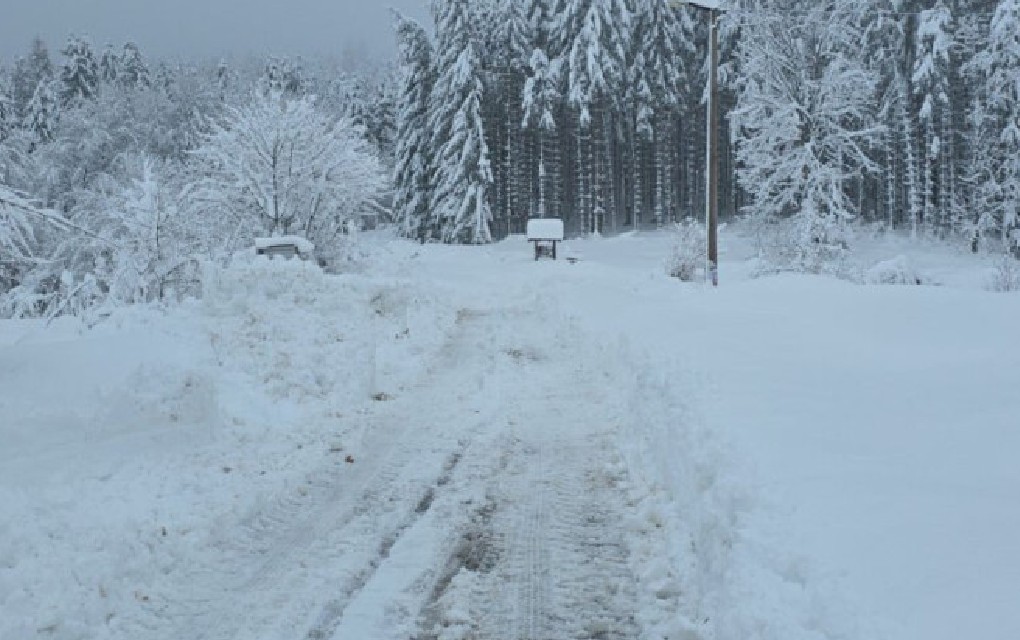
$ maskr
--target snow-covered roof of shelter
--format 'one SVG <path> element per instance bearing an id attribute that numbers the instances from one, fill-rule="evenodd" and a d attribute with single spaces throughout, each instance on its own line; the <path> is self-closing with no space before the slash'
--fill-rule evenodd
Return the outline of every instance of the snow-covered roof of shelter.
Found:
<path id="1" fill-rule="evenodd" d="M 299 252 L 309 254 L 314 251 L 314 244 L 305 238 L 293 235 L 280 236 L 255 239 L 255 247 L 259 250 L 264 250 L 272 247 L 287 246 L 291 245 L 296 247 Z"/>
<path id="2" fill-rule="evenodd" d="M 721 8 L 721 0 L 671 0 L 670 4 L 674 6 L 686 4 L 705 9 L 713 10 L 717 10 Z"/>
<path id="3" fill-rule="evenodd" d="M 529 219 L 527 225 L 527 236 L 529 240 L 564 240 L 564 226 L 562 219 L 551 218 L 549 219 Z"/>

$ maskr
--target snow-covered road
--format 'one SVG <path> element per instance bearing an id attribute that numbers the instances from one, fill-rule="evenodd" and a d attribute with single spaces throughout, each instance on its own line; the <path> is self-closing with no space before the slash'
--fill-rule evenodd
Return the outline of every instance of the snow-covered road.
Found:
<path id="1" fill-rule="evenodd" d="M 205 298 L 172 309 L 129 309 L 81 336 L 73 323 L 0 322 L 0 638 L 20 640 L 362 640 L 747 639 L 949 638 L 970 624 L 990 640 L 1012 640 L 1017 623 L 1008 586 L 1016 572 L 1015 501 L 1020 485 L 1010 454 L 1017 437 L 1010 412 L 1020 369 L 1014 353 L 997 349 L 1016 321 L 1017 300 L 958 287 L 866 288 L 822 277 L 737 278 L 740 259 L 724 259 L 728 281 L 718 293 L 662 276 L 663 236 L 573 243 L 579 263 L 533 262 L 523 240 L 485 248 L 419 247 L 381 237 L 371 275 L 327 276 L 305 263 L 250 261 L 205 274 Z M 980 310 L 981 329 L 950 340 L 943 313 L 954 307 Z M 986 401 L 980 422 L 953 394 Z M 873 333 L 875 309 L 902 305 Z M 965 600 L 982 612 L 977 623 L 951 605 Z M 960 486 L 948 493 L 943 475 L 953 469 Z M 989 544 L 957 549 L 964 534 Z"/>
<path id="2" fill-rule="evenodd" d="M 238 526 L 226 527 L 209 543 L 217 552 L 195 554 L 195 566 L 182 567 L 154 587 L 134 626 L 153 639 L 326 638 L 636 638 L 635 580 L 631 572 L 621 523 L 627 514 L 626 493 L 619 485 L 622 473 L 599 379 L 579 374 L 570 341 L 542 330 L 549 320 L 528 310 L 507 307 L 481 310 L 460 309 L 448 342 L 439 349 L 421 379 L 403 392 L 376 402 L 358 418 L 363 422 L 337 457 L 309 472 L 305 487 L 257 502 Z"/>

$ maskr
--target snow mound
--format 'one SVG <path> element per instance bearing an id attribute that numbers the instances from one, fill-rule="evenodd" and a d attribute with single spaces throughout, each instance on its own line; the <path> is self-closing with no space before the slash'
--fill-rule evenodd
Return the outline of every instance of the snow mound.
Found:
<path id="1" fill-rule="evenodd" d="M 144 363 L 133 372 L 126 388 L 110 401 L 104 417 L 108 423 L 169 427 L 180 425 L 197 425 L 212 426 L 217 423 L 219 416 L 219 403 L 217 383 L 208 373 L 199 370 L 162 364 Z"/>
<path id="2" fill-rule="evenodd" d="M 302 401 L 323 400 L 342 407 L 383 392 L 391 393 L 409 384 L 420 372 L 421 357 L 439 350 L 454 323 L 456 314 L 444 306 L 435 295 L 426 295 L 406 281 L 389 278 L 372 279 L 361 276 L 329 275 L 312 263 L 301 261 L 272 261 L 239 255 L 229 267 L 206 269 L 202 306 L 206 314 L 220 323 L 211 329 L 214 348 L 231 352 L 244 373 L 256 376 L 274 398 Z"/>
<path id="3" fill-rule="evenodd" d="M 785 533 L 763 507 L 754 474 L 745 468 L 747 463 L 725 439 L 707 427 L 703 417 L 683 400 L 676 390 L 685 388 L 689 395 L 697 395 L 700 384 L 693 373 L 648 354 L 640 355 L 624 344 L 615 355 L 609 348 L 603 355 L 611 368 L 629 370 L 621 379 L 629 380 L 621 396 L 618 442 L 625 466 L 630 470 L 629 494 L 636 511 L 627 524 L 631 534 L 632 561 L 643 589 L 640 622 L 655 638 L 745 638 L 805 640 L 863 637 L 861 622 L 829 583 L 800 558 L 784 550 L 777 538 Z"/>
<path id="4" fill-rule="evenodd" d="M 354 417 L 373 403 L 373 393 L 397 396 L 423 376 L 453 333 L 458 310 L 440 302 L 441 296 L 408 279 L 329 275 L 307 260 L 266 260 L 246 250 L 228 265 L 203 265 L 202 297 L 168 309 L 143 305 L 119 311 L 91 331 L 58 323 L 0 321 L 0 455 L 0 638 L 152 637 L 141 631 L 164 579 L 222 554 L 216 532 L 238 526 L 260 500 L 290 497 L 289 487 L 304 487 L 308 470 L 322 464 L 331 446 L 355 443 L 365 423 Z"/>
<path id="5" fill-rule="evenodd" d="M 1003 255 L 997 260 L 993 268 L 990 269 L 986 277 L 986 289 L 996 292 L 1012 292 L 1020 290 L 1020 261 L 1017 260 L 1007 255 Z"/>
<path id="6" fill-rule="evenodd" d="M 878 285 L 920 285 L 928 283 L 929 279 L 917 269 L 909 258 L 902 254 L 892 259 L 879 262 L 865 272 L 864 277 L 864 283 Z"/>

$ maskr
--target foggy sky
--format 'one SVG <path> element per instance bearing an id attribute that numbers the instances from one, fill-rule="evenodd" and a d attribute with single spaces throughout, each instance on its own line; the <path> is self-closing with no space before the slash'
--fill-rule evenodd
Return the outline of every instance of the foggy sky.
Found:
<path id="1" fill-rule="evenodd" d="M 99 52 L 108 42 L 120 47 L 126 40 L 135 40 L 146 57 L 163 58 L 205 59 L 231 55 L 266 54 L 340 57 L 360 52 L 374 58 L 391 58 L 396 54 L 389 7 L 423 20 L 427 17 L 424 0 L 0 0 L 0 60 L 8 62 L 16 55 L 26 55 L 33 36 L 40 35 L 48 43 L 54 61 L 70 33 L 87 35 Z"/>

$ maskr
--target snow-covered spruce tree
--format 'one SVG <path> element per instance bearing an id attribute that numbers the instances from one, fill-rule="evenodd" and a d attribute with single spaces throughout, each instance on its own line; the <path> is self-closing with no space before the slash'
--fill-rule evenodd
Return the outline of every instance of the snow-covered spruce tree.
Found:
<path id="1" fill-rule="evenodd" d="M 977 104 L 982 116 L 978 124 L 985 133 L 981 138 L 992 147 L 984 150 L 982 166 L 985 170 L 977 176 L 980 180 L 979 191 L 983 196 L 979 201 L 989 219 L 980 227 L 998 226 L 995 230 L 1014 254 L 1020 257 L 1020 0 L 1000 0 L 991 22 L 987 47 L 975 57 L 974 63 L 985 83 Z"/>
<path id="2" fill-rule="evenodd" d="M 140 89 L 149 87 L 151 83 L 150 70 L 142 55 L 140 50 L 136 44 L 132 42 L 124 44 L 119 60 L 118 71 L 118 80 L 123 87 L 130 89 Z"/>
<path id="3" fill-rule="evenodd" d="M 48 82 L 54 80 L 54 68 L 46 44 L 37 36 L 32 43 L 32 49 L 28 57 L 16 59 L 11 75 L 11 97 L 14 103 L 14 109 L 17 119 L 23 120 L 27 111 L 27 107 L 33 97 L 40 82 L 44 81 Z"/>
<path id="4" fill-rule="evenodd" d="M 845 191 L 846 182 L 860 171 L 871 171 L 875 166 L 867 154 L 868 145 L 879 138 L 882 129 L 873 122 L 875 78 L 856 57 L 861 35 L 846 14 L 825 9 L 812 9 L 796 20 L 784 18 L 746 22 L 737 49 L 742 75 L 738 82 L 738 104 L 732 116 L 742 132 L 738 139 L 739 180 L 752 199 L 745 212 L 764 229 L 780 227 L 781 234 L 769 234 L 771 247 L 766 247 L 766 255 L 777 267 L 817 271 L 844 252 L 846 224 L 855 217 L 856 207 Z"/>
<path id="5" fill-rule="evenodd" d="M 117 82 L 119 75 L 120 59 L 116 50 L 112 44 L 107 44 L 100 59 L 98 66 L 99 68 L 99 76 L 101 81 L 106 84 L 111 85 Z"/>
<path id="6" fill-rule="evenodd" d="M 661 224 L 667 219 L 666 198 L 671 170 L 670 156 L 677 142 L 671 134 L 675 117 L 684 97 L 685 62 L 694 59 L 693 26 L 688 11 L 671 8 L 669 0 L 647 0 L 638 4 L 634 27 L 635 61 L 641 67 L 636 71 L 637 129 L 644 137 L 651 136 L 655 144 L 655 203 L 654 216 L 657 224 Z"/>
<path id="7" fill-rule="evenodd" d="M 385 74 L 377 80 L 370 81 L 365 88 L 364 99 L 359 101 L 356 108 L 349 113 L 354 123 L 362 127 L 368 140 L 378 152 L 380 158 L 386 166 L 392 167 L 396 143 L 396 116 L 399 87 L 399 78 L 396 69 L 387 69 Z"/>
<path id="8" fill-rule="evenodd" d="M 530 74 L 524 86 L 523 101 L 524 126 L 537 133 L 538 161 L 537 171 L 538 175 L 536 217 L 545 218 L 549 213 L 547 198 L 549 169 L 546 165 L 548 140 L 556 130 L 555 110 L 561 99 L 559 91 L 560 82 L 558 64 L 551 63 L 543 49 L 535 47 L 529 62 Z"/>
<path id="9" fill-rule="evenodd" d="M 524 0 L 524 14 L 527 20 L 528 33 L 531 49 L 528 53 L 525 82 L 521 92 L 523 126 L 531 147 L 528 170 L 532 186 L 530 190 L 528 207 L 529 215 L 536 216 L 542 207 L 542 215 L 563 217 L 566 213 L 560 197 L 565 185 L 561 175 L 562 150 L 559 144 L 559 135 L 565 132 L 562 109 L 564 104 L 559 64 L 553 51 L 550 36 L 552 21 L 550 17 L 553 0 Z M 542 69 L 542 78 L 538 77 L 536 64 Z M 540 59 L 534 58 L 537 49 Z M 527 80 L 535 78 L 529 86 Z M 544 99 L 539 100 L 539 94 L 543 95 Z"/>
<path id="10" fill-rule="evenodd" d="M 555 48 L 563 57 L 561 62 L 567 101 L 577 116 L 578 200 L 583 233 L 601 232 L 603 225 L 603 217 L 608 210 L 615 220 L 616 206 L 609 201 L 610 166 L 607 150 L 613 130 L 611 113 L 622 96 L 631 12 L 625 0 L 565 0 L 557 15 L 552 31 Z"/>
<path id="11" fill-rule="evenodd" d="M 62 52 L 65 59 L 61 69 L 61 78 L 62 86 L 61 97 L 63 105 L 68 106 L 78 105 L 84 101 L 94 99 L 98 91 L 99 77 L 99 67 L 90 44 L 81 37 L 71 36 Z"/>
<path id="12" fill-rule="evenodd" d="M 225 103 L 228 90 L 232 83 L 232 72 L 226 61 L 221 59 L 217 65 L 215 73 L 215 82 L 218 92 L 220 101 Z"/>
<path id="13" fill-rule="evenodd" d="M 3 83 L 3 79 L 0 75 L 0 145 L 9 138 L 14 127 L 14 107 L 13 102 L 9 96 L 7 88 Z M 3 174 L 0 170 L 0 180 L 2 180 Z"/>
<path id="14" fill-rule="evenodd" d="M 942 149 L 949 141 L 943 139 L 941 125 L 951 108 L 949 94 L 949 71 L 951 51 L 954 44 L 952 33 L 952 17 L 948 8 L 943 1 L 939 0 L 934 8 L 920 12 L 915 40 L 917 51 L 911 80 L 915 94 L 922 100 L 918 115 L 925 131 L 922 181 L 924 185 L 923 223 L 931 229 L 945 228 L 949 222 L 949 207 L 945 196 L 950 186 L 940 179 L 940 163 L 948 162 Z"/>
<path id="15" fill-rule="evenodd" d="M 627 106 L 630 111 L 630 168 L 632 173 L 631 194 L 632 205 L 631 224 L 635 230 L 640 228 L 648 200 L 647 193 L 646 165 L 647 149 L 653 140 L 655 111 L 653 106 L 654 100 L 648 81 L 646 64 L 639 37 L 634 37 L 628 72 Z"/>
<path id="16" fill-rule="evenodd" d="M 487 87 L 490 99 L 496 98 L 499 112 L 489 116 L 499 137 L 491 152 L 499 159 L 495 164 L 496 201 L 497 215 L 508 231 L 523 230 L 526 218 L 535 213 L 530 207 L 531 197 L 537 177 L 537 170 L 531 170 L 534 162 L 533 141 L 521 127 L 522 115 L 521 97 L 532 50 L 530 27 L 527 17 L 525 3 L 521 0 L 502 0 L 493 7 L 492 19 L 497 28 L 492 30 L 493 38 L 484 55 L 488 72 L 496 74 L 499 80 Z"/>
<path id="17" fill-rule="evenodd" d="M 489 194 L 493 181 L 489 152 L 481 110 L 483 91 L 480 60 L 470 32 L 471 4 L 469 0 L 440 0 L 435 7 L 438 58 L 436 66 L 437 77 L 430 103 L 431 146 L 435 155 L 433 190 L 431 196 L 429 230 L 430 236 L 448 243 L 489 243 L 492 239 L 490 226 L 492 215 Z"/>
<path id="18" fill-rule="evenodd" d="M 429 102 L 433 84 L 432 51 L 427 33 L 420 24 L 395 12 L 395 25 L 398 43 L 401 75 L 396 118 L 396 142 L 394 162 L 394 180 L 395 194 L 393 208 L 402 233 L 411 238 L 424 239 L 427 233 L 427 221 L 431 187 L 430 183 L 431 151 L 428 129 Z"/>
<path id="19" fill-rule="evenodd" d="M 905 33 L 900 21 L 891 4 L 894 0 L 867 0 L 865 7 L 875 11 L 863 20 L 865 40 L 862 44 L 865 62 L 878 76 L 877 95 L 877 117 L 885 125 L 882 141 L 876 156 L 883 169 L 875 175 L 875 200 L 872 204 L 875 221 L 881 220 L 890 228 L 909 220 L 920 219 L 920 201 L 913 174 L 915 167 L 912 135 L 910 90 L 904 74 L 910 63 L 905 54 Z M 910 210 L 911 194 L 918 196 L 916 214 Z"/>
<path id="20" fill-rule="evenodd" d="M 59 114 L 57 97 L 52 81 L 43 79 L 38 85 L 30 101 L 26 107 L 25 117 L 22 126 L 34 135 L 37 141 L 41 143 L 48 143 L 53 140 Z"/>
<path id="21" fill-rule="evenodd" d="M 346 227 L 384 189 L 386 181 L 378 161 L 360 129 L 345 118 L 332 118 L 317 110 L 313 97 L 289 98 L 278 95 L 256 95 L 249 106 L 228 109 L 223 121 L 212 125 L 200 140 L 200 146 L 193 154 L 201 176 L 192 189 L 191 197 L 200 215 L 219 217 L 225 237 L 245 244 L 259 234 L 300 234 L 313 241 L 324 256 L 330 257 L 339 246 Z"/>
<path id="22" fill-rule="evenodd" d="M 301 95 L 305 92 L 305 82 L 304 73 L 300 63 L 293 63 L 287 58 L 270 57 L 267 62 L 259 83 L 260 90 L 266 95 L 277 94 L 284 94 L 289 97 Z"/>

